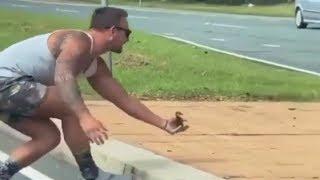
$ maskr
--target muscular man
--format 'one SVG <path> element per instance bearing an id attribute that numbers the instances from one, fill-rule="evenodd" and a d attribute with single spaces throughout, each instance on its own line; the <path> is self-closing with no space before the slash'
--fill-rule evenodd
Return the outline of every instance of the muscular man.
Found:
<path id="1" fill-rule="evenodd" d="M 128 41 L 131 32 L 129 29 L 127 19 L 127 12 L 121 9 L 105 7 L 96 9 L 93 14 L 89 30 L 85 31 L 68 29 L 58 30 L 51 33 L 36 36 L 12 45 L 0 53 L 0 104 L 1 120 L 13 128 L 32 138 L 14 150 L 7 161 L 0 166 L 0 180 L 8 180 L 21 169 L 29 165 L 56 147 L 60 141 L 60 133 L 56 126 L 49 118 L 56 118 L 61 119 L 64 139 L 74 156 L 84 179 L 95 179 L 98 175 L 98 169 L 92 158 L 90 150 L 90 142 L 102 145 L 108 137 L 107 130 L 102 123 L 91 115 L 82 98 L 77 83 L 77 76 L 84 74 L 92 87 L 105 99 L 110 101 L 129 115 L 135 118 L 160 128 L 172 134 L 185 130 L 180 118 L 164 119 L 152 112 L 137 99 L 128 95 L 118 81 L 114 79 L 100 55 L 108 51 L 120 53 L 124 44 Z"/>

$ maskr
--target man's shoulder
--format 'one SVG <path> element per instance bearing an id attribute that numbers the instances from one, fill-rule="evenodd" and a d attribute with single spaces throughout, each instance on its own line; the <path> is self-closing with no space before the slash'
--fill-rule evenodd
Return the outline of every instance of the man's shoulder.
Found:
<path id="1" fill-rule="evenodd" d="M 75 41 L 79 41 L 81 44 L 81 42 L 86 43 L 90 42 L 90 38 L 86 32 L 81 30 L 69 29 L 58 29 L 60 30 L 53 31 L 51 35 L 52 35 L 52 38 L 63 39 L 67 39 L 67 38 L 71 39 Z"/>
<path id="2" fill-rule="evenodd" d="M 57 41 L 62 43 L 59 43 L 61 48 L 66 47 L 66 50 L 70 49 L 78 49 L 76 50 L 85 52 L 89 50 L 90 50 L 91 44 L 91 40 L 89 36 L 83 31 L 77 30 L 64 29 L 56 31 L 55 30 L 52 34 L 52 37 L 49 37 L 54 40 L 52 41 Z"/>

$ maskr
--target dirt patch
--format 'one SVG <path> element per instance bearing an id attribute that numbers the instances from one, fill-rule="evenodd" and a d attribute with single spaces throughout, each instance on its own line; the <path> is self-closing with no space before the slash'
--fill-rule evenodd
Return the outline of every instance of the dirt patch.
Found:
<path id="1" fill-rule="evenodd" d="M 147 56 L 135 53 L 124 53 L 124 54 L 120 56 L 119 60 L 116 61 L 115 64 L 116 65 L 123 68 L 133 68 L 142 67 L 150 65 L 150 61 L 148 57 Z"/>
<path id="2" fill-rule="evenodd" d="M 87 102 L 92 112 L 109 127 L 113 137 L 133 145 L 144 148 L 177 161 L 229 179 L 241 180 L 248 179 L 270 180 L 295 179 L 299 180 L 310 179 L 316 179 L 320 177 L 320 163 L 318 159 L 320 150 L 320 123 L 319 119 L 320 103 L 304 103 L 254 102 L 250 103 L 234 102 L 157 102 L 146 101 L 146 105 L 159 114 L 169 118 L 176 110 L 180 110 L 189 121 L 190 128 L 187 132 L 174 136 L 168 135 L 160 130 L 133 119 L 109 103 L 108 102 Z"/>

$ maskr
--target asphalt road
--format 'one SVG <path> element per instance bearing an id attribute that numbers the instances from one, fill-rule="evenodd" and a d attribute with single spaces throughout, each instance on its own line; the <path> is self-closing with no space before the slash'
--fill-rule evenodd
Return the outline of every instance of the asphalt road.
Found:
<path id="1" fill-rule="evenodd" d="M 130 23 L 133 29 L 142 30 L 151 33 L 155 33 L 193 42 L 193 43 L 253 58 L 259 59 L 278 64 L 313 72 L 320 73 L 320 61 L 318 57 L 320 50 L 319 41 L 320 43 L 320 25 L 311 25 L 309 29 L 301 30 L 296 29 L 293 18 L 262 17 L 256 16 L 234 15 L 211 13 L 199 13 L 183 11 L 172 11 L 156 9 L 144 9 L 140 8 L 124 7 L 128 10 Z M 23 9 L 41 13 L 53 13 L 81 17 L 79 18 L 89 17 L 93 9 L 100 5 L 87 5 L 89 6 L 43 3 L 37 3 L 18 0 L 0 0 L 0 6 L 18 9 Z"/>

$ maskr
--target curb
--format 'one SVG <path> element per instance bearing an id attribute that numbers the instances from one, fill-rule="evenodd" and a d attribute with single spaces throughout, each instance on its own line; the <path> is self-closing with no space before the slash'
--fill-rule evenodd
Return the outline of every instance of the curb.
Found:
<path id="1" fill-rule="evenodd" d="M 221 180 L 223 179 L 214 175 L 174 161 L 170 159 L 157 155 L 152 152 L 126 144 L 117 140 L 111 138 L 102 145 L 91 145 L 92 153 L 96 162 L 101 169 L 107 172 L 123 175 L 134 175 L 133 179 L 138 180 L 214 180 Z M 63 139 L 59 146 L 49 153 L 58 159 L 63 160 L 75 165 L 75 161 Z M 25 141 L 29 139 L 28 137 L 12 129 L 3 123 L 0 123 L 0 131 L 4 132 L 18 139 Z M 52 119 L 57 126 L 61 131 L 61 126 L 59 120 Z"/>

